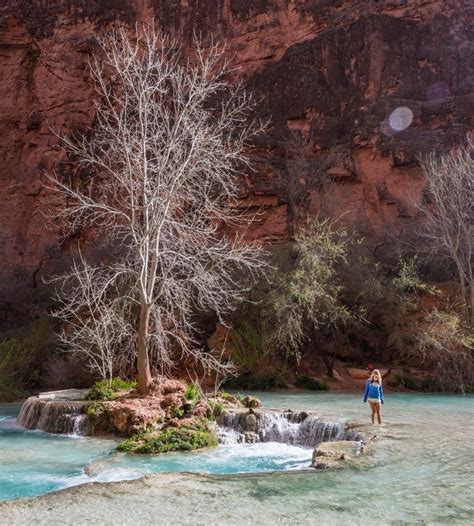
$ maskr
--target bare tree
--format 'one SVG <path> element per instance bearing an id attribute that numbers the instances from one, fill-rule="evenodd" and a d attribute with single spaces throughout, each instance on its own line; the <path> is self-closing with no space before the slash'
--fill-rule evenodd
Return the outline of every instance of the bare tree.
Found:
<path id="1" fill-rule="evenodd" d="M 112 380 L 114 373 L 121 362 L 130 363 L 134 356 L 134 345 L 128 345 L 131 338 L 129 327 L 124 316 L 123 299 L 118 290 L 111 287 L 109 270 L 90 266 L 81 256 L 79 262 L 75 262 L 69 272 L 57 278 L 61 283 L 55 298 L 58 305 L 54 312 L 55 317 L 64 322 L 62 330 L 59 334 L 59 339 L 67 352 L 84 354 L 87 358 L 90 369 L 105 379 Z M 132 356 L 123 356 L 127 352 L 131 352 Z"/>
<path id="2" fill-rule="evenodd" d="M 94 131 L 90 136 L 63 139 L 63 147 L 85 175 L 80 182 L 66 181 L 56 173 L 49 177 L 58 198 L 59 217 L 67 222 L 67 231 L 74 232 L 91 226 L 103 239 L 120 247 L 119 256 L 112 258 L 97 273 L 103 274 L 108 299 L 120 290 L 121 302 L 111 302 L 109 306 L 125 314 L 129 334 L 136 342 L 139 389 L 146 394 L 152 381 L 152 367 L 165 371 L 184 355 L 191 356 L 210 368 L 225 367 L 212 353 L 205 353 L 197 346 L 195 313 L 201 308 L 215 311 L 220 321 L 245 296 L 245 289 L 238 277 L 239 273 L 250 276 L 263 270 L 262 252 L 258 245 L 244 243 L 242 234 L 226 234 L 230 227 L 241 225 L 248 218 L 234 205 L 238 195 L 238 174 L 248 166 L 247 152 L 251 141 L 263 128 L 260 122 L 248 118 L 254 104 L 240 87 L 231 85 L 227 79 L 231 70 L 222 57 L 222 49 L 213 43 L 206 47 L 196 38 L 193 56 L 185 58 L 179 45 L 171 38 L 152 29 L 139 29 L 130 39 L 122 28 L 102 38 L 98 38 L 101 54 L 91 61 L 91 71 L 99 94 Z"/>
<path id="3" fill-rule="evenodd" d="M 474 276 L 473 272 L 474 254 L 474 142 L 472 137 L 468 137 L 466 144 L 443 155 L 437 155 L 433 153 L 421 159 L 421 164 L 427 179 L 427 192 L 421 203 L 420 208 L 426 220 L 423 233 L 436 253 L 448 257 L 454 264 L 460 283 L 465 321 L 474 326 Z"/>
<path id="4" fill-rule="evenodd" d="M 288 231 L 289 237 L 293 239 L 298 228 L 299 218 L 299 211 L 302 205 L 308 196 L 307 181 L 311 171 L 311 143 L 309 138 L 296 131 L 291 131 L 289 137 L 282 144 L 285 154 L 285 158 L 283 166 L 279 173 L 280 185 L 284 190 L 288 200 Z"/>

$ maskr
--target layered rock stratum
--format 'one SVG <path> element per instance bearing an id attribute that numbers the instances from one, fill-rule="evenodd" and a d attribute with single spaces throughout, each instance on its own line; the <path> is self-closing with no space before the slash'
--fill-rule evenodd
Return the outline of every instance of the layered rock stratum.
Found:
<path id="1" fill-rule="evenodd" d="M 94 120 L 94 89 L 88 73 L 87 60 L 95 48 L 93 34 L 103 32 L 117 24 L 154 23 L 173 33 L 188 47 L 194 30 L 227 42 L 227 49 L 246 85 L 261 99 L 259 110 L 262 116 L 271 118 L 271 127 L 254 154 L 255 169 L 242 183 L 242 205 L 254 207 L 262 212 L 247 234 L 272 243 L 287 240 L 295 215 L 316 214 L 324 205 L 345 216 L 376 244 L 388 242 L 411 225 L 416 212 L 411 199 L 417 199 L 425 184 L 416 157 L 430 150 L 444 150 L 460 142 L 473 125 L 474 83 L 473 40 L 474 8 L 468 0 L 384 0 L 380 1 L 316 0 L 100 0 L 5 0 L 0 8 L 0 134 L 0 250 L 2 270 L 7 274 L 24 267 L 31 276 L 53 272 L 69 248 L 70 240 L 60 240 L 54 218 L 45 217 L 52 195 L 43 187 L 44 171 L 58 170 L 73 173 L 75 168 L 62 155 L 55 132 L 66 133 L 89 128 Z M 331 191 L 321 198 L 322 181 L 332 181 Z M 302 147 L 289 145 L 296 130 Z M 298 172 L 294 189 L 294 170 Z"/>

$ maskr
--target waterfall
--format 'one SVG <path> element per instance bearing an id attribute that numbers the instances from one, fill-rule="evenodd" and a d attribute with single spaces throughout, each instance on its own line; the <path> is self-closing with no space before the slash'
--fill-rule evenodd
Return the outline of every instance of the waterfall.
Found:
<path id="1" fill-rule="evenodd" d="M 88 420 L 86 416 L 83 412 L 86 406 L 86 402 L 80 401 L 56 400 L 51 397 L 42 398 L 34 396 L 27 399 L 23 404 L 17 419 L 18 424 L 28 429 L 38 429 L 46 432 L 53 433 L 80 435 L 87 434 Z"/>
<path id="2" fill-rule="evenodd" d="M 83 414 L 79 414 L 74 416 L 73 428 L 72 435 L 77 436 L 83 436 L 86 434 L 88 422 L 88 418 L 87 415 Z"/>
<path id="3" fill-rule="evenodd" d="M 262 412 L 258 413 L 232 412 L 226 411 L 219 417 L 217 434 L 220 443 L 227 444 L 255 441 L 268 442 L 276 442 L 313 448 L 322 442 L 342 440 L 352 440 L 365 441 L 365 435 L 351 428 L 345 422 L 331 422 L 323 421 L 319 417 L 302 412 Z M 251 414 L 250 429 L 248 419 Z"/>

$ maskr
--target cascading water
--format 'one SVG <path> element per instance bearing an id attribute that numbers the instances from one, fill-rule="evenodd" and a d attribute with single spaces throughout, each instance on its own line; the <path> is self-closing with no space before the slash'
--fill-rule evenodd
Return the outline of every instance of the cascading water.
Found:
<path id="1" fill-rule="evenodd" d="M 322 442 L 345 440 L 365 441 L 365 436 L 342 422 L 325 422 L 318 417 L 301 412 L 266 412 L 251 414 L 239 412 L 224 412 L 220 418 L 217 432 L 220 443 L 227 444 L 254 441 L 283 443 L 293 445 L 313 448 Z"/>
<path id="2" fill-rule="evenodd" d="M 84 412 L 88 402 L 63 399 L 56 399 L 53 392 L 45 396 L 36 396 L 28 398 L 23 404 L 17 419 L 18 425 L 30 429 L 36 429 L 51 433 L 55 433 L 77 435 L 82 435 L 87 434 L 88 426 L 88 420 Z"/>
<path id="3" fill-rule="evenodd" d="M 88 423 L 88 419 L 87 415 L 84 414 L 74 415 L 73 429 L 72 434 L 76 436 L 83 436 L 86 434 Z"/>

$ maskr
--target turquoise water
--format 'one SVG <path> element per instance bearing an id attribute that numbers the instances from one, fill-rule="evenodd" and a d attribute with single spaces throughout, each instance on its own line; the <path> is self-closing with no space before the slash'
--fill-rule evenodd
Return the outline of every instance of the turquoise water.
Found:
<path id="1" fill-rule="evenodd" d="M 105 482 L 135 479 L 154 472 L 200 472 L 223 474 L 275 471 L 306 468 L 310 465 L 312 450 L 279 443 L 237 444 L 222 446 L 212 450 L 183 453 L 172 453 L 160 456 L 132 455 L 113 451 L 117 441 L 82 437 L 50 434 L 39 431 L 28 431 L 16 425 L 15 417 L 19 411 L 20 405 L 0 405 L 0 449 L 2 453 L 0 460 L 0 500 L 39 495 L 56 490 L 88 482 Z"/>
<path id="2" fill-rule="evenodd" d="M 169 485 L 149 482 L 144 486 L 127 486 L 127 491 L 109 486 L 63 497 L 65 505 L 77 503 L 79 513 L 88 513 L 91 519 L 99 521 L 118 506 L 126 507 L 130 519 L 157 512 L 157 505 L 163 521 L 172 520 L 175 508 L 193 509 L 199 523 L 206 523 L 212 513 L 214 523 L 237 524 L 270 523 L 281 518 L 281 524 L 472 524 L 474 517 L 473 497 L 474 477 L 474 397 L 387 393 L 383 425 L 372 428 L 377 435 L 370 454 L 357 466 L 339 471 L 311 472 L 299 469 L 309 463 L 310 451 L 279 444 L 221 447 L 215 451 L 159 457 L 138 457 L 110 453 L 113 444 L 96 440 L 57 437 L 12 429 L 13 420 L 3 420 L 0 431 L 1 469 L 0 491 L 3 499 L 40 493 L 87 481 L 132 478 L 154 471 L 200 471 L 219 474 L 207 479 L 179 477 Z M 311 410 L 330 420 L 368 421 L 368 407 L 360 401 L 360 395 L 325 393 L 260 393 L 266 407 Z M 264 471 L 278 469 L 282 475 L 266 473 L 258 475 L 227 475 L 232 472 Z M 15 414 L 15 408 L 3 406 L 3 416 Z M 38 501 L 38 516 L 43 513 L 42 504 Z M 117 490 L 120 500 L 112 498 Z M 89 465 L 88 475 L 82 470 Z"/>

